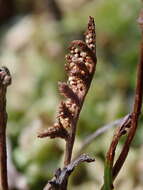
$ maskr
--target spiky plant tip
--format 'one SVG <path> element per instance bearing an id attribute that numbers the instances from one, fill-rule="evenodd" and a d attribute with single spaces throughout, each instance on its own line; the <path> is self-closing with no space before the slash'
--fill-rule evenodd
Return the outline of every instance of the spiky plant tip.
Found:
<path id="1" fill-rule="evenodd" d="M 89 16 L 88 28 L 85 34 L 85 40 L 87 45 L 91 50 L 92 48 L 92 51 L 96 52 L 96 34 L 95 27 L 94 18 L 91 16 Z"/>

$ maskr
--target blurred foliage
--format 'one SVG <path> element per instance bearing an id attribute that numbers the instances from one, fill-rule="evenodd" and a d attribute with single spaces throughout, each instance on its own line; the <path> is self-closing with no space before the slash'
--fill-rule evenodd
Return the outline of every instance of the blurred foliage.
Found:
<path id="1" fill-rule="evenodd" d="M 85 137 L 103 125 L 130 112 L 132 106 L 135 84 L 136 68 L 139 58 L 139 54 L 140 32 L 136 21 L 139 11 L 141 5 L 141 1 L 127 0 L 123 2 L 116 0 L 81 0 L 77 1 L 73 0 L 57 0 L 58 5 L 62 16 L 59 20 L 55 19 L 53 10 L 49 9 L 48 0 L 36 1 L 32 0 L 28 1 L 19 0 L 15 0 L 15 12 L 14 16 L 3 24 L 0 29 L 1 40 L 0 49 L 0 63 L 9 67 L 12 73 L 13 79 L 13 85 L 8 89 L 7 104 L 9 116 L 8 129 L 8 133 L 12 148 L 12 156 L 14 165 L 21 174 L 25 176 L 28 184 L 28 189 L 32 190 L 41 189 L 52 176 L 56 168 L 61 166 L 63 160 L 64 142 L 61 140 L 37 139 L 37 135 L 38 131 L 51 125 L 55 118 L 58 103 L 62 98 L 59 94 L 56 82 L 66 80 L 66 75 L 64 69 L 64 56 L 68 52 L 67 48 L 71 40 L 82 39 L 87 23 L 89 14 L 95 18 L 97 31 L 97 48 L 98 62 L 95 76 L 90 90 L 87 96 L 81 115 L 78 128 L 78 136 L 75 145 L 74 154 L 78 151 Z M 95 163 L 83 165 L 76 170 L 71 178 L 70 182 L 69 189 L 82 190 L 89 188 L 91 190 L 100 188 L 103 180 L 103 175 L 104 157 L 111 140 L 114 131 L 112 130 L 98 138 L 85 150 L 97 158 Z M 117 181 L 116 185 L 116 189 L 138 190 L 142 189 L 143 183 L 143 159 L 142 124 L 142 120 L 132 149 Z"/>

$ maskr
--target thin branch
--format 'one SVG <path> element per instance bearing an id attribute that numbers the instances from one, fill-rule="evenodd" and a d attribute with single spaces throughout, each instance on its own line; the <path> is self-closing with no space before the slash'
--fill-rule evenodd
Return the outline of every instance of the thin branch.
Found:
<path id="1" fill-rule="evenodd" d="M 80 155 L 77 159 L 73 161 L 68 165 L 66 166 L 61 170 L 61 168 L 57 169 L 57 172 L 56 170 L 55 175 L 52 180 L 51 179 L 45 187 L 44 190 L 52 190 L 56 189 L 57 190 L 61 190 L 65 189 L 65 187 L 67 183 L 69 177 L 74 170 L 80 163 L 85 162 L 93 162 L 96 160 L 91 158 L 87 155 L 85 154 L 81 154 L 83 155 Z"/>
<path id="2" fill-rule="evenodd" d="M 81 147 L 76 156 L 76 157 L 80 155 L 95 139 L 107 131 L 115 126 L 117 126 L 121 125 L 124 121 L 129 115 L 129 114 L 124 117 L 116 120 L 112 122 L 101 127 L 91 134 L 86 137 L 83 142 Z"/>
<path id="3" fill-rule="evenodd" d="M 102 190 L 113 189 L 113 185 L 112 172 L 113 165 L 115 154 L 116 148 L 121 137 L 123 135 L 127 133 L 127 129 L 131 126 L 131 114 L 128 114 L 122 121 L 120 125 L 120 127 L 118 127 L 113 137 L 113 139 L 111 143 L 108 151 L 106 156 L 104 172 L 104 184 L 102 188 L 101 188 Z"/>
<path id="4" fill-rule="evenodd" d="M 108 162 L 110 162 L 111 167 L 113 164 L 115 153 L 116 148 L 121 137 L 122 136 L 126 134 L 127 133 L 127 129 L 130 128 L 131 120 L 131 114 L 129 114 L 129 115 L 125 117 L 119 128 L 118 127 L 113 137 L 113 139 L 110 146 L 108 151 L 107 154 L 106 158 Z"/>
<path id="5" fill-rule="evenodd" d="M 113 169 L 113 178 L 115 179 L 123 165 L 127 157 L 130 147 L 132 141 L 135 135 L 138 124 L 138 120 L 141 112 L 142 105 L 143 87 L 143 11 L 142 9 L 138 20 L 138 21 L 141 27 L 142 31 L 142 38 L 140 54 L 141 55 L 139 65 L 138 63 L 137 74 L 137 79 L 135 95 L 133 110 L 132 114 L 131 125 L 128 135 L 122 150 L 119 156 L 119 157 L 116 162 Z"/>
<path id="6" fill-rule="evenodd" d="M 0 176 L 1 186 L 2 190 L 8 190 L 8 185 L 7 168 L 7 159 L 6 142 L 6 127 L 7 121 L 6 104 L 6 94 L 7 86 L 11 84 L 11 78 L 9 70 L 5 67 L 1 67 L 3 68 L 0 68 Z"/>

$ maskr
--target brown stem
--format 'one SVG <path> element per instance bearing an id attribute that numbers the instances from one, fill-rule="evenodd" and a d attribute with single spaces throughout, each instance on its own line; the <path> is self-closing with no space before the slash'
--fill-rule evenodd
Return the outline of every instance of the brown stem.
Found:
<path id="1" fill-rule="evenodd" d="M 138 124 L 139 114 L 140 116 L 142 104 L 143 80 L 143 31 L 142 33 L 141 51 L 140 53 L 141 55 L 140 59 L 140 63 L 138 64 L 137 75 L 137 79 L 135 95 L 133 111 L 132 113 L 131 126 L 126 140 L 122 150 L 113 168 L 113 178 L 115 179 L 123 165 L 127 157 L 131 143 L 135 135 Z M 143 23 L 143 11 L 142 11 L 140 16 L 139 19 L 141 26 Z"/>
<path id="2" fill-rule="evenodd" d="M 102 188 L 100 189 L 105 189 L 105 187 L 108 183 L 108 185 L 111 189 L 115 188 L 113 186 L 112 174 L 113 172 L 112 168 L 113 170 L 113 165 L 115 156 L 115 152 L 120 139 L 122 136 L 123 135 L 127 133 L 127 129 L 130 128 L 131 124 L 131 114 L 128 114 L 122 121 L 120 125 L 121 126 L 116 129 L 118 130 L 116 130 L 111 143 L 107 153 L 105 162 L 104 179 L 104 184 Z"/>
<path id="3" fill-rule="evenodd" d="M 130 127 L 131 121 L 131 116 L 129 113 L 124 119 L 121 124 L 119 128 L 117 128 L 117 129 L 114 136 L 113 135 L 113 139 L 111 143 L 108 151 L 106 157 L 107 162 L 110 163 L 111 168 L 113 165 L 115 154 L 116 148 L 120 139 L 122 136 L 123 135 L 127 133 L 126 129 L 129 127 Z"/>
<path id="4" fill-rule="evenodd" d="M 1 165 L 0 167 L 1 171 L 0 169 L 1 177 L 1 184 L 2 190 L 8 190 L 8 186 L 7 173 L 7 158 L 6 143 L 6 132 L 4 127 L 5 127 L 5 121 L 3 120 L 4 116 L 5 118 L 4 113 L 0 113 L 0 126 L 1 126 L 3 126 L 3 129 L 0 127 L 0 164 L 1 162 L 0 166 Z"/>
<path id="5" fill-rule="evenodd" d="M 48 183 L 45 187 L 44 190 L 67 190 L 67 182 L 69 177 L 76 167 L 83 162 L 88 162 L 88 163 L 96 161 L 94 160 L 96 159 L 91 158 L 87 155 L 86 154 L 82 154 L 68 165 L 66 166 L 62 169 L 61 168 L 57 169 L 54 176 Z"/>
<path id="6" fill-rule="evenodd" d="M 75 139 L 76 131 L 77 122 L 79 117 L 79 113 L 77 117 L 75 121 L 74 119 L 72 122 L 72 126 L 71 137 L 70 135 L 66 142 L 66 144 L 65 157 L 64 164 L 65 166 L 69 164 L 70 164 L 71 160 L 73 147 Z M 81 111 L 82 106 L 81 105 L 80 109 Z M 80 113 L 80 111 L 78 112 Z"/>
<path id="7" fill-rule="evenodd" d="M 83 97 L 82 104 L 80 104 L 80 105 L 77 111 L 77 115 L 75 119 L 72 120 L 71 134 L 70 135 L 66 142 L 66 146 L 65 155 L 64 164 L 65 166 L 69 164 L 70 164 L 71 160 L 73 147 L 75 139 L 76 134 L 77 122 L 78 121 L 80 112 L 82 108 L 82 106 L 84 99 Z"/>
<path id="8" fill-rule="evenodd" d="M 6 104 L 6 92 L 7 86 L 11 83 L 11 79 L 10 74 L 7 68 L 3 67 L 0 70 L 0 165 L 1 185 L 2 190 L 8 190 L 8 186 L 7 169 L 7 159 L 6 142 L 6 127 L 7 121 Z"/>

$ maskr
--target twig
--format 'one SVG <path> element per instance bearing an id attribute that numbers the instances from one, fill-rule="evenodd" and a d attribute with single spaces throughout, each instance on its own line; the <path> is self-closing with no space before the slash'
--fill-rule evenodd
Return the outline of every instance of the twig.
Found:
<path id="1" fill-rule="evenodd" d="M 118 127 L 113 137 L 113 139 L 110 145 L 109 149 L 107 153 L 105 162 L 104 177 L 104 184 L 102 188 L 100 189 L 105 190 L 109 190 L 113 189 L 113 185 L 112 172 L 113 165 L 115 154 L 116 148 L 121 137 L 123 135 L 127 133 L 127 129 L 130 127 L 131 121 L 131 114 L 128 114 L 122 121 L 120 125 L 120 127 Z"/>
<path id="2" fill-rule="evenodd" d="M 8 186 L 7 171 L 7 159 L 6 142 L 6 127 L 7 121 L 6 104 L 6 94 L 7 86 L 11 84 L 11 78 L 9 70 L 5 67 L 1 67 L 3 68 L 0 68 L 0 176 L 1 186 L 2 190 L 8 190 Z"/>
<path id="3" fill-rule="evenodd" d="M 124 117 L 116 120 L 112 122 L 101 127 L 91 134 L 86 137 L 83 142 L 81 147 L 76 156 L 76 157 L 80 155 L 95 139 L 110 129 L 115 126 L 118 126 L 122 124 L 125 119 L 129 116 L 129 114 Z"/>
<path id="4" fill-rule="evenodd" d="M 115 153 L 116 148 L 119 141 L 122 135 L 126 134 L 127 133 L 127 129 L 130 128 L 131 120 L 131 116 L 129 113 L 129 115 L 125 117 L 120 127 L 118 128 L 117 129 L 114 136 L 108 151 L 107 154 L 106 158 L 108 162 L 109 160 L 111 167 L 113 164 Z"/>
<path id="5" fill-rule="evenodd" d="M 128 154 L 131 143 L 135 135 L 138 124 L 138 120 L 141 112 L 142 105 L 143 87 L 143 11 L 142 9 L 138 20 L 138 21 L 141 26 L 142 32 L 142 38 L 140 54 L 141 54 L 140 61 L 138 65 L 137 72 L 137 79 L 135 95 L 133 111 L 132 113 L 131 126 L 126 140 L 122 150 L 119 156 L 119 157 L 116 162 L 113 169 L 113 178 L 115 179 L 123 165 L 125 161 Z"/>
<path id="6" fill-rule="evenodd" d="M 79 156 L 76 160 L 72 161 L 69 165 L 65 166 L 61 171 L 60 167 L 55 173 L 55 175 L 52 180 L 51 179 L 45 187 L 44 190 L 51 190 L 55 189 L 62 190 L 64 189 L 66 185 L 65 185 L 67 182 L 70 175 L 73 171 L 80 163 L 85 162 L 93 162 L 96 160 L 91 158 L 88 155 L 84 154 L 83 154 Z"/>

